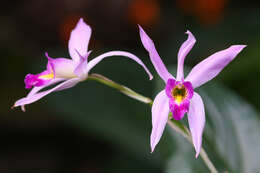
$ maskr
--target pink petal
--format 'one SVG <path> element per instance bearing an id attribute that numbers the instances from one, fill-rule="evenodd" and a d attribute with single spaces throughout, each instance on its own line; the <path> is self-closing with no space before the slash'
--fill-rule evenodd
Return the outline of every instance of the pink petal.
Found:
<path id="1" fill-rule="evenodd" d="M 83 61 L 81 61 L 79 65 L 75 68 L 74 72 L 79 78 L 84 79 L 87 77 L 87 70 L 86 72 L 87 68 L 87 64 L 88 64 L 87 60 Z"/>
<path id="2" fill-rule="evenodd" d="M 205 123 L 205 116 L 204 105 L 200 95 L 195 92 L 194 93 L 192 100 L 191 98 L 190 106 L 188 114 L 188 119 L 189 127 L 191 132 L 193 144 L 195 148 L 196 152 L 196 158 L 197 158 L 200 152 L 201 147 L 202 143 L 202 136 Z"/>
<path id="3" fill-rule="evenodd" d="M 35 94 L 42 89 L 51 85 L 53 85 L 66 79 L 60 78 L 56 78 L 54 79 L 49 83 L 48 84 L 43 86 L 31 88 L 33 89 L 28 93 L 27 97 L 29 97 Z"/>
<path id="4" fill-rule="evenodd" d="M 74 78 L 67 80 L 53 88 L 48 90 L 37 93 L 35 92 L 40 91 L 38 90 L 43 88 L 38 88 L 30 91 L 35 93 L 29 93 L 27 97 L 20 99 L 17 101 L 15 103 L 14 107 L 21 106 L 23 106 L 27 104 L 30 104 L 37 101 L 43 97 L 55 91 L 57 91 L 65 89 L 70 88 L 76 85 L 80 80 L 79 78 Z"/>
<path id="5" fill-rule="evenodd" d="M 214 77 L 218 75 L 218 74 L 227 64 L 233 60 L 242 49 L 246 47 L 245 45 L 234 45 L 224 50 L 218 52 L 212 55 L 198 64 L 194 67 L 186 78 L 185 81 L 190 81 L 192 84 L 193 88 L 196 88 L 200 86 L 214 78 Z"/>
<path id="6" fill-rule="evenodd" d="M 85 57 L 84 57 L 79 54 L 79 55 L 81 58 L 78 65 L 77 66 L 74 71 L 74 72 L 77 76 L 83 80 L 87 77 L 88 73 L 87 75 L 88 71 L 87 73 L 88 58 L 88 57 L 91 52 L 90 50 Z"/>
<path id="7" fill-rule="evenodd" d="M 169 103 L 170 109 L 170 110 L 172 113 L 172 117 L 176 120 L 181 120 L 184 116 L 187 111 L 188 113 L 190 103 L 189 99 L 185 99 L 180 105 L 176 104 L 173 99 L 170 99 Z"/>
<path id="8" fill-rule="evenodd" d="M 97 64 L 102 60 L 105 58 L 113 56 L 123 56 L 131 59 L 135 61 L 144 68 L 144 69 L 149 76 L 150 80 L 153 78 L 152 74 L 150 72 L 140 59 L 133 54 L 129 53 L 130 52 L 120 51 L 112 51 L 105 53 L 101 55 L 100 55 L 89 62 L 87 66 L 87 70 L 86 71 L 88 72 Z"/>
<path id="9" fill-rule="evenodd" d="M 35 86 L 36 87 L 38 87 L 43 86 L 47 84 L 52 80 L 53 80 L 53 77 L 52 77 L 45 79 L 40 77 L 42 76 L 51 74 L 47 71 L 44 71 L 40 73 L 35 75 L 33 74 L 28 74 L 26 75 L 24 81 L 26 90 L 27 89 L 29 89 Z"/>
<path id="10" fill-rule="evenodd" d="M 154 66 L 154 67 L 159 75 L 165 82 L 166 83 L 169 78 L 175 79 L 168 71 L 165 66 L 160 57 L 157 51 L 153 42 L 145 32 L 142 28 L 143 27 L 139 26 L 141 40 L 143 45 L 148 52 L 151 60 Z"/>
<path id="11" fill-rule="evenodd" d="M 26 90 L 27 89 L 29 89 L 33 87 L 37 87 L 44 86 L 51 82 L 55 77 L 55 70 L 52 63 L 50 62 L 51 58 L 48 57 L 48 53 L 45 53 L 48 60 L 47 66 L 45 71 L 42 72 L 37 74 L 28 74 L 26 75 L 24 81 Z"/>
<path id="12" fill-rule="evenodd" d="M 81 55 L 85 56 L 86 55 L 88 50 L 88 46 L 91 34 L 91 28 L 84 22 L 82 18 L 78 21 L 78 22 L 76 26 L 72 31 L 70 37 L 68 47 L 69 47 L 69 51 L 71 58 L 75 61 L 79 61 L 80 59 L 80 58 L 77 52 L 76 53 L 76 49 L 80 54 Z"/>
<path id="13" fill-rule="evenodd" d="M 169 104 L 168 102 L 169 100 L 166 95 L 165 90 L 162 90 L 155 98 L 152 107 L 152 130 L 150 140 L 151 148 L 151 152 L 153 152 L 155 147 L 158 143 L 161 137 L 168 119 L 169 109 Z"/>
<path id="14" fill-rule="evenodd" d="M 188 38 L 182 45 L 179 50 L 178 55 L 178 59 L 177 76 L 177 81 L 180 81 L 184 79 L 184 74 L 183 70 L 184 66 L 184 61 L 187 55 L 190 51 L 194 45 L 196 41 L 195 37 L 193 35 L 190 31 L 187 31 L 186 34 L 188 34 Z"/>
<path id="15" fill-rule="evenodd" d="M 166 94 L 170 99 L 173 98 L 172 91 L 172 89 L 177 85 L 176 82 L 177 84 L 176 80 L 172 79 L 168 79 L 166 85 L 165 89 L 166 93 Z"/>
<path id="16" fill-rule="evenodd" d="M 55 84 L 64 80 L 65 79 L 60 78 L 56 78 L 50 81 L 50 82 L 43 86 L 35 87 L 32 88 L 32 89 L 25 98 L 20 99 L 17 101 L 16 102 L 13 107 L 18 107 L 16 106 L 19 100 L 24 100 L 24 99 L 29 97 L 35 94 L 42 89 L 51 85 Z M 20 105 L 23 112 L 25 112 L 25 107 L 24 105 Z"/>
<path id="17" fill-rule="evenodd" d="M 50 90 L 48 94 L 51 92 L 61 91 L 62 90 L 68 89 L 73 87 L 81 81 L 82 81 L 81 78 L 73 78 L 71 79 L 70 79 L 60 84 L 60 86 L 56 86 L 55 89 L 54 89 L 51 91 Z"/>
<path id="18" fill-rule="evenodd" d="M 47 51 L 45 54 L 48 59 L 48 65 L 50 64 L 52 67 L 54 71 L 56 79 L 57 78 L 72 78 L 76 77 L 76 74 L 74 72 L 75 69 L 79 63 L 80 62 L 76 62 L 70 59 L 64 58 L 53 58 L 49 57 Z"/>

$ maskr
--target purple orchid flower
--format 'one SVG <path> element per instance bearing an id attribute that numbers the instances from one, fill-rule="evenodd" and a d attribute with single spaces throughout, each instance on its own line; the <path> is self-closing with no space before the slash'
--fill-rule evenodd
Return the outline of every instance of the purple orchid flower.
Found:
<path id="1" fill-rule="evenodd" d="M 33 88 L 26 97 L 23 98 L 16 101 L 13 107 L 21 106 L 22 110 L 25 111 L 25 105 L 30 104 L 55 91 L 58 91 L 70 88 L 76 85 L 78 82 L 86 80 L 89 72 L 92 68 L 102 60 L 107 57 L 116 56 L 122 56 L 127 57 L 135 61 L 144 68 L 144 69 L 149 76 L 151 81 L 153 77 L 147 68 L 139 58 L 132 54 L 124 51 L 111 51 L 103 54 L 99 56 L 88 62 L 88 57 L 91 51 L 88 51 L 88 46 L 91 34 L 91 28 L 81 18 L 74 29 L 71 33 L 68 45 L 70 55 L 72 59 L 62 58 L 58 58 L 54 59 L 49 57 L 47 53 L 45 54 L 48 60 L 47 69 L 41 73 L 35 75 L 31 74 L 26 75 L 24 82 L 25 82 L 25 88 L 28 89 Z M 59 82 L 63 82 L 50 89 L 45 91 L 39 91 L 51 85 L 59 83 Z"/>
<path id="2" fill-rule="evenodd" d="M 198 93 L 194 92 L 194 89 L 202 85 L 217 76 L 226 65 L 233 60 L 236 56 L 246 45 L 234 45 L 224 50 L 218 52 L 212 55 L 195 66 L 185 79 L 184 77 L 183 68 L 184 64 L 184 60 L 186 56 L 195 44 L 196 40 L 190 31 L 187 30 L 188 38 L 182 45 L 178 53 L 178 58 L 177 77 L 176 79 L 169 73 L 156 50 L 154 43 L 139 25 L 141 41 L 143 45 L 148 52 L 151 60 L 157 72 L 166 84 L 165 89 L 159 92 L 155 98 L 152 108 L 152 130 L 150 139 L 151 151 L 153 152 L 161 137 L 168 119 L 168 115 L 171 110 L 174 120 L 181 120 L 186 112 L 188 115 L 188 121 L 191 134 L 196 153 L 196 159 L 199 155 L 202 143 L 202 137 L 205 121 L 205 116 L 204 105 L 202 99 Z"/>

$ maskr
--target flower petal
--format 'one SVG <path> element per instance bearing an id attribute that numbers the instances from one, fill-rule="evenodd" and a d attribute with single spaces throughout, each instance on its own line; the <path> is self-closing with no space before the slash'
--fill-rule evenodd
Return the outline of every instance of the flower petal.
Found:
<path id="1" fill-rule="evenodd" d="M 246 47 L 245 45 L 233 45 L 226 49 L 218 52 L 212 55 L 198 64 L 194 67 L 186 78 L 185 81 L 189 81 L 191 82 L 194 89 L 200 86 L 214 78 L 227 64 L 233 60 L 242 49 Z"/>
<path id="2" fill-rule="evenodd" d="M 61 86 L 56 86 L 55 89 L 51 90 L 53 91 L 47 91 L 49 92 L 48 94 L 51 92 L 64 90 L 67 89 L 74 87 L 75 85 L 81 81 L 81 79 L 79 78 L 74 78 L 67 80 L 64 82 L 59 85 Z"/>
<path id="3" fill-rule="evenodd" d="M 182 81 L 180 80 L 184 79 L 184 74 L 183 70 L 184 66 L 184 61 L 187 55 L 190 51 L 194 45 L 196 41 L 195 37 L 193 35 L 190 31 L 187 31 L 186 34 L 188 34 L 188 38 L 187 39 L 182 45 L 179 50 L 178 54 L 178 58 L 177 75 L 177 81 Z"/>
<path id="4" fill-rule="evenodd" d="M 172 90 L 176 85 L 176 80 L 172 79 L 168 79 L 166 85 L 165 89 L 166 93 L 166 94 L 169 98 L 173 98 L 172 94 Z"/>
<path id="5" fill-rule="evenodd" d="M 186 81 L 187 82 L 183 82 L 184 87 L 186 88 L 187 94 L 186 99 L 191 99 L 193 96 L 194 91 L 191 83 Z"/>
<path id="6" fill-rule="evenodd" d="M 52 80 L 51 81 L 51 82 L 43 86 L 37 87 L 33 87 L 31 91 L 28 93 L 27 97 L 29 97 L 35 94 L 42 89 L 51 85 L 53 85 L 66 79 L 60 78 L 56 78 Z"/>
<path id="7" fill-rule="evenodd" d="M 88 71 L 87 73 L 88 56 L 89 56 L 91 52 L 90 50 L 84 58 L 83 56 L 79 54 L 79 55 L 81 58 L 78 65 L 77 66 L 74 71 L 74 75 L 75 74 L 80 78 L 83 80 L 87 77 L 88 73 L 87 75 Z"/>
<path id="8" fill-rule="evenodd" d="M 122 56 L 127 57 L 135 61 L 144 68 L 144 69 L 149 76 L 150 80 L 153 78 L 152 74 L 150 72 L 140 59 L 133 54 L 129 53 L 130 52 L 120 51 L 112 51 L 105 53 L 101 55 L 100 55 L 97 57 L 90 61 L 89 62 L 87 66 L 87 73 L 97 64 L 102 60 L 107 57 L 114 56 Z"/>
<path id="9" fill-rule="evenodd" d="M 26 75 L 24 81 L 26 90 L 27 89 L 29 89 L 33 87 L 33 86 L 37 87 L 46 85 L 47 84 L 52 80 L 53 80 L 54 76 L 54 74 L 52 73 L 47 72 L 49 71 L 43 71 L 42 73 L 34 75 L 35 74 L 28 74 Z"/>
<path id="10" fill-rule="evenodd" d="M 35 93 L 29 93 L 27 97 L 20 99 L 19 100 L 15 102 L 14 107 L 21 106 L 23 106 L 27 104 L 30 104 L 37 101 L 43 97 L 51 93 L 51 92 L 58 91 L 65 89 L 70 88 L 76 85 L 80 80 L 79 78 L 74 78 L 67 80 L 53 88 L 48 90 L 37 93 L 35 92 L 40 91 L 38 90 L 43 88 L 37 88 L 31 91 Z"/>
<path id="11" fill-rule="evenodd" d="M 202 136 L 205 123 L 205 114 L 204 105 L 200 95 L 195 92 L 194 91 L 194 95 L 192 99 L 191 98 L 190 106 L 188 114 L 188 119 L 189 127 L 191 132 L 193 144 L 195 148 L 196 152 L 196 158 L 197 158 L 200 152 L 201 147 L 202 143 Z"/>
<path id="12" fill-rule="evenodd" d="M 55 84 L 64 80 L 66 79 L 58 78 L 56 78 L 50 81 L 50 82 L 43 86 L 35 87 L 33 87 L 26 97 L 23 98 L 18 100 L 18 101 L 17 100 L 12 108 L 15 107 L 17 107 L 17 103 L 19 100 L 22 100 L 29 97 L 33 95 L 42 89 L 51 85 Z M 18 105 L 21 106 L 22 111 L 25 112 L 25 106 L 23 105 Z"/>
<path id="13" fill-rule="evenodd" d="M 161 137 L 168 119 L 169 109 L 168 99 L 166 95 L 165 90 L 162 90 L 155 98 L 152 107 L 152 130 L 150 140 L 151 148 L 151 152 L 153 152 L 155 147 L 158 143 Z"/>
<path id="14" fill-rule="evenodd" d="M 190 101 L 187 99 L 183 101 L 182 102 L 179 106 L 176 102 L 175 104 L 175 101 L 172 99 L 171 98 L 169 102 L 170 110 L 172 113 L 172 117 L 176 120 L 181 120 L 184 116 L 187 111 L 188 113 Z"/>
<path id="15" fill-rule="evenodd" d="M 81 17 L 76 26 L 72 31 L 70 37 L 68 46 L 69 48 L 69 53 L 71 57 L 74 61 L 78 61 L 81 59 L 76 51 L 77 50 L 81 55 L 85 56 L 87 54 L 89 41 L 91 36 L 91 30 L 90 26 L 85 23 Z"/>
<path id="16" fill-rule="evenodd" d="M 169 78 L 175 79 L 168 71 L 166 68 L 159 55 L 152 40 L 149 37 L 142 28 L 143 27 L 139 26 L 141 40 L 144 47 L 148 52 L 151 60 L 154 66 L 154 67 L 159 75 L 165 82 L 166 83 Z"/>
<path id="17" fill-rule="evenodd" d="M 87 64 L 88 64 L 87 60 L 83 61 L 82 60 L 76 68 L 75 68 L 74 72 L 79 78 L 84 79 L 87 77 L 87 70 L 86 72 L 87 68 Z"/>
<path id="18" fill-rule="evenodd" d="M 74 71 L 78 63 L 70 59 L 64 58 L 53 58 L 49 57 L 47 51 L 45 54 L 48 59 L 48 65 L 52 66 L 56 78 L 72 78 L 76 77 L 76 74 L 74 74 Z"/>

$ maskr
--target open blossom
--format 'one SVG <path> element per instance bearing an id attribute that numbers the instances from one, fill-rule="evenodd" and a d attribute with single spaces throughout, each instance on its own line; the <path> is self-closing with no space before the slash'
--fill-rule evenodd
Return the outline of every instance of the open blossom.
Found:
<path id="1" fill-rule="evenodd" d="M 199 155 L 202 143 L 202 137 L 205 121 L 205 114 L 203 101 L 199 94 L 194 91 L 194 89 L 202 85 L 217 76 L 226 65 L 234 59 L 237 55 L 246 45 L 234 45 L 224 50 L 218 52 L 205 59 L 194 67 L 193 68 L 186 78 L 184 78 L 183 68 L 184 64 L 184 60 L 186 56 L 195 44 L 196 40 L 190 31 L 187 30 L 188 38 L 181 46 L 178 53 L 178 58 L 177 77 L 175 78 L 169 73 L 156 50 L 155 46 L 153 42 L 139 25 L 141 41 L 148 52 L 151 60 L 157 72 L 166 84 L 165 89 L 160 92 L 155 98 L 152 108 L 152 130 L 150 139 L 151 149 L 153 152 L 161 137 L 168 119 L 168 115 L 171 110 L 174 120 L 181 120 L 186 112 L 188 115 L 188 121 L 191 134 L 196 153 L 196 158 Z"/>
<path id="2" fill-rule="evenodd" d="M 26 75 L 24 82 L 25 82 L 25 88 L 28 89 L 32 88 L 32 89 L 27 96 L 23 98 L 16 101 L 13 107 L 21 106 L 22 110 L 25 111 L 24 105 L 30 104 L 55 91 L 58 91 L 70 88 L 76 85 L 78 82 L 83 81 L 87 78 L 89 71 L 97 64 L 102 60 L 107 57 L 116 56 L 122 56 L 127 57 L 135 61 L 142 66 L 152 80 L 152 75 L 146 67 L 139 58 L 132 54 L 124 51 L 111 51 L 103 54 L 99 56 L 88 62 L 88 57 L 91 51 L 88 51 L 88 46 L 91 34 L 91 28 L 81 18 L 74 29 L 71 33 L 68 45 L 69 53 L 72 59 L 62 58 L 53 58 L 49 57 L 47 53 L 45 54 L 48 61 L 47 65 L 46 70 L 40 73 L 35 75 L 31 74 Z M 43 91 L 39 91 L 44 88 L 58 83 L 61 83 L 50 89 Z"/>

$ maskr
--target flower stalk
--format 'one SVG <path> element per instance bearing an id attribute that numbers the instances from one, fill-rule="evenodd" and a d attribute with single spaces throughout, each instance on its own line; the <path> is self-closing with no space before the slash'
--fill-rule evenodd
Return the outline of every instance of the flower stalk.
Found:
<path id="1" fill-rule="evenodd" d="M 174 120 L 172 118 L 167 121 L 169 122 L 167 122 L 170 127 L 174 130 L 180 134 L 185 138 L 187 139 L 190 144 L 192 144 L 192 138 L 190 133 L 187 127 L 182 124 L 181 122 Z M 214 165 L 209 158 L 206 152 L 202 146 L 199 156 L 200 155 L 206 166 L 207 166 L 211 173 L 218 173 L 218 172 Z"/>
<path id="2" fill-rule="evenodd" d="M 88 75 L 87 80 L 93 80 L 106 85 L 117 90 L 122 93 L 128 96 L 141 102 L 150 105 L 151 107 L 153 103 L 152 99 L 151 99 L 140 94 L 127 87 L 117 83 L 113 81 L 102 75 L 93 73 Z M 183 136 L 184 138 L 188 140 L 188 142 L 192 144 L 192 137 L 188 128 L 179 121 L 174 120 L 170 114 L 167 122 L 171 129 L 172 129 Z M 209 158 L 206 152 L 202 147 L 199 155 L 200 155 L 206 166 L 207 166 L 211 173 L 218 173 L 218 172 L 214 165 Z"/>
<path id="3" fill-rule="evenodd" d="M 88 77 L 88 79 L 97 81 L 110 87 L 116 89 L 122 93 L 130 97 L 146 104 L 152 104 L 152 100 L 151 99 L 140 94 L 136 92 L 125 86 L 119 84 L 109 79 L 102 75 L 98 74 L 90 74 Z"/>

